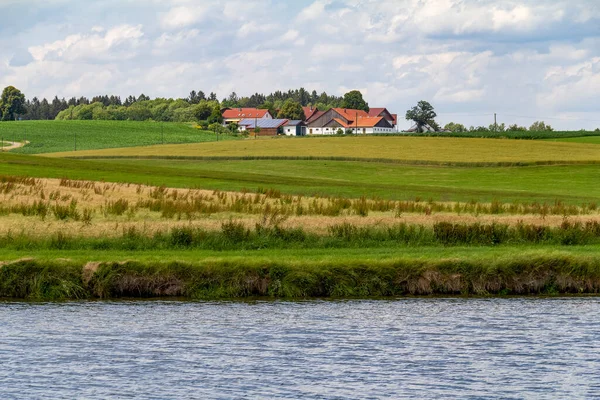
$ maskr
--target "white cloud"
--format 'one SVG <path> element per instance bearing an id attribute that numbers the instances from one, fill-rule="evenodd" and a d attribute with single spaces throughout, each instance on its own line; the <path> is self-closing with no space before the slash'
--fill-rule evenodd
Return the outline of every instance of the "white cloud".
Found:
<path id="1" fill-rule="evenodd" d="M 161 26 L 165 29 L 177 29 L 184 28 L 197 23 L 208 17 L 211 6 L 208 2 L 200 4 L 195 4 L 176 6 L 172 8 L 160 18 Z"/>
<path id="2" fill-rule="evenodd" d="M 33 46 L 28 49 L 30 53 L 36 61 L 53 60 L 78 61 L 83 60 L 113 60 L 125 58 L 131 58 L 135 56 L 135 49 L 140 45 L 143 34 L 141 25 L 134 26 L 128 25 L 122 25 L 109 29 L 104 35 L 96 34 L 83 34 L 69 35 L 65 39 L 37 46 Z"/>
<path id="3" fill-rule="evenodd" d="M 185 96 L 192 90 L 216 91 L 221 99 L 234 89 L 240 95 L 301 87 L 341 95 L 347 89 L 361 88 L 371 106 L 387 106 L 400 114 L 420 99 L 430 100 L 441 114 L 455 113 L 490 115 L 494 112 L 517 115 L 575 115 L 583 119 L 600 119 L 599 76 L 600 39 L 596 37 L 600 11 L 597 0 L 308 0 L 301 2 L 284 2 L 276 0 L 139 0 L 96 2 L 88 7 L 68 7 L 75 0 L 59 0 L 60 13 L 41 15 L 15 1 L 8 7 L 0 6 L 0 30 L 10 22 L 19 23 L 19 29 L 4 30 L 0 38 L 0 48 L 11 49 L 0 56 L 0 85 L 15 84 L 29 96 L 91 96 L 99 93 L 136 94 L 170 97 Z M 19 18 L 21 13 L 9 14 L 18 8 L 32 13 L 30 18 Z M 483 123 L 474 118 L 458 122 L 475 125 Z M 108 12 L 117 3 L 120 13 Z"/>

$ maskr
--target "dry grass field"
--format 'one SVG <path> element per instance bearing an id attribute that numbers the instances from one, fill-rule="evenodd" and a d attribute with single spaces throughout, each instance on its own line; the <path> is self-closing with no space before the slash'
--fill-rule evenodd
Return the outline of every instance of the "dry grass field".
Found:
<path id="1" fill-rule="evenodd" d="M 334 159 L 373 159 L 413 162 L 466 163 L 573 163 L 600 162 L 600 146 L 591 146 L 586 144 L 542 141 L 467 138 L 393 137 L 370 137 L 287 138 L 249 139 L 231 142 L 213 142 L 178 145 L 166 145 L 56 153 L 48 154 L 53 157 L 208 157 L 238 158 L 243 157 L 301 157 L 327 158 Z"/>
<path id="2" fill-rule="evenodd" d="M 354 199 L 330 197 L 307 197 L 286 195 L 272 189 L 254 193 L 213 191 L 193 189 L 177 189 L 141 185 L 55 179 L 14 178 L 3 177 L 0 181 L 0 236 L 19 234 L 34 237 L 49 237 L 59 232 L 86 237 L 118 237 L 131 228 L 148 236 L 180 226 L 189 226 L 217 232 L 225 222 L 234 220 L 253 230 L 256 225 L 301 228 L 308 232 L 323 234 L 332 226 L 348 223 L 358 227 L 386 227 L 401 223 L 429 227 L 440 222 L 482 224 L 500 223 L 513 226 L 519 223 L 558 227 L 566 218 L 573 222 L 600 221 L 600 212 L 595 204 L 575 206 L 558 203 L 549 205 L 534 203 L 468 203 L 421 201 L 396 201 L 364 198 Z"/>

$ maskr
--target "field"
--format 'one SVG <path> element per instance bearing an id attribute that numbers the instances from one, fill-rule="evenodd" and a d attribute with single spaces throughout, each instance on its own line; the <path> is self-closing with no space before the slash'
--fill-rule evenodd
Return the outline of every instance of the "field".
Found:
<path id="1" fill-rule="evenodd" d="M 600 163 L 600 147 L 576 143 L 557 143 L 545 141 L 523 141 L 500 139 L 407 137 L 329 137 L 327 138 L 287 138 L 238 141 L 234 143 L 227 142 L 143 147 L 62 153 L 49 155 L 56 157 L 142 157 L 219 158 L 223 159 L 264 158 L 297 159 L 389 161 L 393 162 L 466 165 L 520 164 L 549 163 Z"/>
<path id="2" fill-rule="evenodd" d="M 117 147 L 140 146 L 167 143 L 196 143 L 216 140 L 215 134 L 193 128 L 191 124 L 123 121 L 20 121 L 0 124 L 0 140 L 20 142 L 27 141 L 31 143 L 26 146 L 13 151 L 14 153 L 31 154 L 66 151 L 100 149 Z M 219 139 L 232 139 L 226 136 Z"/>
<path id="3" fill-rule="evenodd" d="M 600 148 L 582 139 L 582 143 L 536 140 L 411 137 L 332 137 L 314 138 L 251 139 L 214 143 L 106 148 L 109 144 L 96 140 L 97 150 L 55 153 L 39 156 L 0 153 L 0 260 L 8 264 L 1 268 L 0 296 L 47 298 L 177 295 L 202 298 L 345 296 L 369 296 L 415 294 L 453 294 L 598 293 L 600 289 L 600 187 L 596 184 L 600 171 Z M 17 283 L 20 272 L 30 277 Z"/>

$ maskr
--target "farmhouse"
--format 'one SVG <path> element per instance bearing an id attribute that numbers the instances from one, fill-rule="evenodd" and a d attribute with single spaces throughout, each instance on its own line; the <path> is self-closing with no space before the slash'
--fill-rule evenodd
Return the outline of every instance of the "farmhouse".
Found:
<path id="1" fill-rule="evenodd" d="M 239 128 L 238 128 L 240 132 L 249 131 L 253 131 L 256 127 L 260 128 L 260 133 L 259 131 L 258 136 L 275 136 L 283 132 L 283 126 L 287 124 L 289 120 L 285 119 L 259 118 L 255 118 L 251 119 L 243 119 L 238 122 Z"/>
<path id="2" fill-rule="evenodd" d="M 384 116 L 380 115 L 371 116 L 366 112 L 362 110 L 357 110 L 337 108 L 333 108 L 317 116 L 313 116 L 308 123 L 308 134 L 323 135 L 330 135 L 338 133 L 340 130 L 345 133 L 349 130 L 353 133 L 359 134 L 389 133 L 394 132 L 395 125 L 386 118 L 385 112 L 389 114 L 388 118 L 393 119 L 392 115 L 384 109 L 386 112 L 377 110 L 377 114 L 384 114 Z"/>
<path id="3" fill-rule="evenodd" d="M 237 123 L 245 119 L 257 118 L 258 119 L 273 119 L 273 117 L 268 110 L 263 109 L 249 108 L 225 108 L 221 110 L 224 124 Z"/>

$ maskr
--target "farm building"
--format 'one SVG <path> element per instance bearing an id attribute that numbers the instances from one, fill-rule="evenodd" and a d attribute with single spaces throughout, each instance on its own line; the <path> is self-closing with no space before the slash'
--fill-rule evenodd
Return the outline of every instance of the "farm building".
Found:
<path id="1" fill-rule="evenodd" d="M 283 126 L 283 133 L 288 136 L 305 136 L 307 131 L 306 123 L 304 121 L 296 120 L 291 120 Z"/>
<path id="2" fill-rule="evenodd" d="M 248 131 L 253 131 L 257 125 L 260 129 L 258 136 L 275 136 L 283 132 L 283 127 L 287 124 L 289 120 L 285 119 L 266 119 L 255 118 L 251 119 L 244 119 L 238 122 L 239 128 L 238 128 L 241 132 Z"/>
<path id="3" fill-rule="evenodd" d="M 274 119 L 271 115 L 268 110 L 252 108 L 226 108 L 221 110 L 222 115 L 224 124 L 234 123 L 232 122 L 238 123 L 245 119 L 252 119 L 256 118 L 261 119 Z"/>
<path id="4" fill-rule="evenodd" d="M 394 125 L 383 116 L 371 116 L 366 112 L 362 110 L 356 110 L 337 108 L 333 108 L 318 116 L 314 116 L 308 124 L 308 134 L 323 135 L 332 135 L 338 133 L 340 130 L 344 132 L 351 129 L 352 133 L 361 134 L 388 133 L 394 132 Z"/>

